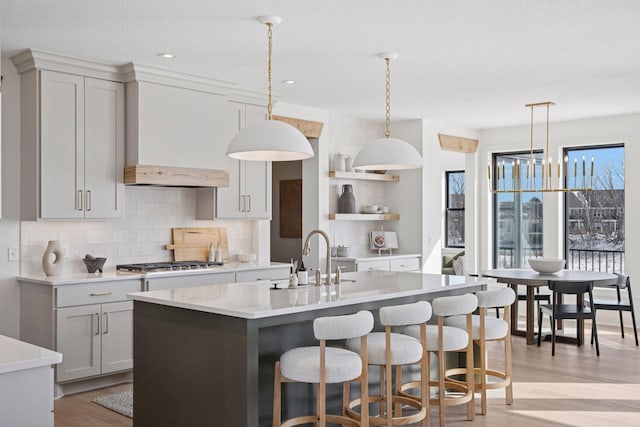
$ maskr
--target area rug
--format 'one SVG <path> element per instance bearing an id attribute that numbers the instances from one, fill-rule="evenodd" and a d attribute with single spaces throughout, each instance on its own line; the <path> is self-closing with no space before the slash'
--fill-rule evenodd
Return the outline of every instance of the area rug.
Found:
<path id="1" fill-rule="evenodd" d="M 133 389 L 127 391 L 116 393 L 107 394 L 93 399 L 93 402 L 111 410 L 133 419 Z"/>

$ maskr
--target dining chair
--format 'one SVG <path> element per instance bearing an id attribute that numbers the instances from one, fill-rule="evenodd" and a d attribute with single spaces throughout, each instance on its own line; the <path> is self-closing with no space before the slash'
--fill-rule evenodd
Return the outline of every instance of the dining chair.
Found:
<path id="1" fill-rule="evenodd" d="M 540 304 L 538 314 L 538 327 L 537 346 L 541 345 L 542 317 L 543 313 L 551 317 L 551 326 L 552 356 L 555 355 L 556 329 L 558 320 L 575 319 L 578 323 L 577 330 L 578 346 L 582 345 L 580 332 L 583 326 L 582 322 L 586 319 L 591 319 L 592 325 L 592 342 L 595 340 L 596 352 L 599 357 L 599 347 L 596 323 L 595 310 L 592 292 L 593 286 L 593 282 L 589 281 L 576 282 L 556 281 L 549 281 L 549 288 L 552 292 L 552 304 Z M 563 295 L 576 295 L 576 303 L 573 304 L 561 303 Z M 587 303 L 584 298 L 586 294 L 589 297 Z"/>
<path id="2" fill-rule="evenodd" d="M 616 284 L 605 286 L 596 286 L 599 288 L 603 287 L 616 289 L 617 296 L 617 300 L 607 300 L 597 299 L 593 301 L 596 311 L 602 310 L 617 311 L 619 312 L 619 316 L 622 338 L 624 338 L 624 325 L 622 313 L 626 311 L 631 313 L 632 322 L 636 346 L 639 346 L 634 307 L 629 275 L 617 274 L 618 278 Z M 621 292 L 626 289 L 628 296 L 628 301 L 622 300 Z"/>

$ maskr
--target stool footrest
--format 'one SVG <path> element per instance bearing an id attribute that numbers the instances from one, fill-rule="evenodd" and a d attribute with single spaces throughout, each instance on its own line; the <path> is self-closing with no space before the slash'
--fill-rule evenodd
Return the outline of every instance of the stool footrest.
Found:
<path id="1" fill-rule="evenodd" d="M 407 395 L 393 395 L 392 400 L 394 404 L 408 405 L 417 410 L 418 412 L 410 415 L 399 417 L 394 417 L 394 425 L 403 425 L 416 423 L 424 419 L 426 414 L 427 408 L 415 397 Z M 360 421 L 361 419 L 361 413 L 353 409 L 361 405 L 361 398 L 350 401 L 346 409 L 347 415 L 351 418 Z M 378 417 L 370 416 L 368 421 L 370 425 L 387 425 L 387 419 L 382 415 Z M 384 396 L 375 395 L 377 396 L 368 396 L 369 403 L 385 402 Z"/>

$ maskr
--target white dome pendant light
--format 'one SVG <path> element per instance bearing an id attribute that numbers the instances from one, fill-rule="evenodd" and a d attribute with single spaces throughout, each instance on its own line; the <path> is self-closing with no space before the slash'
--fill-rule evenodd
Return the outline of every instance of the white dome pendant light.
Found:
<path id="1" fill-rule="evenodd" d="M 418 151 L 409 143 L 398 138 L 391 138 L 390 125 L 390 61 L 397 58 L 398 53 L 382 53 L 377 56 L 385 60 L 386 64 L 386 124 L 385 137 L 368 142 L 355 158 L 353 164 L 354 169 L 367 170 L 401 170 L 421 168 L 423 164 L 422 158 Z"/>
<path id="2" fill-rule="evenodd" d="M 232 140 L 227 150 L 227 156 L 240 160 L 259 161 L 286 161 L 301 160 L 313 157 L 314 153 L 308 140 L 299 130 L 290 125 L 280 121 L 272 120 L 272 81 L 271 74 L 272 52 L 272 27 L 280 23 L 282 18 L 275 16 L 262 16 L 256 19 L 268 27 L 268 93 L 267 120 L 249 125 L 236 134 Z"/>

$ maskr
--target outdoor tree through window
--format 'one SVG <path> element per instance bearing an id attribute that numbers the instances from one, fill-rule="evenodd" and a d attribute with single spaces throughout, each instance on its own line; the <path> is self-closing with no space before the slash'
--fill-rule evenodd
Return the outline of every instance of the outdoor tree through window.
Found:
<path id="1" fill-rule="evenodd" d="M 623 273 L 624 269 L 625 215 L 624 145 L 619 145 L 565 149 L 570 163 L 581 164 L 583 157 L 588 165 L 593 157 L 595 164 L 591 191 L 576 191 L 567 193 L 565 197 L 566 227 L 566 257 L 568 267 L 574 269 Z M 590 173 L 585 174 L 590 179 Z"/>

